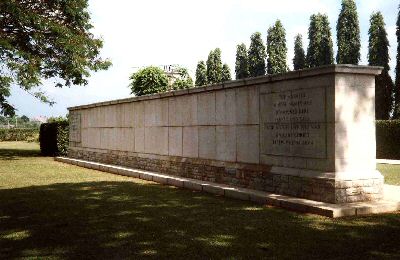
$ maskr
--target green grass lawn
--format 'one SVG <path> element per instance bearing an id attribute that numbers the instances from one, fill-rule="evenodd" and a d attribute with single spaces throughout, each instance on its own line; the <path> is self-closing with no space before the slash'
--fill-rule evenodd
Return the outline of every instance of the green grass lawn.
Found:
<path id="1" fill-rule="evenodd" d="M 400 165 L 379 164 L 378 164 L 377 167 L 378 170 L 384 175 L 386 184 L 396 185 L 400 185 Z"/>
<path id="2" fill-rule="evenodd" d="M 218 259 L 222 258 L 241 259 L 282 258 L 296 259 L 357 258 L 400 258 L 400 213 L 377 215 L 355 218 L 331 219 L 313 215 L 300 214 L 273 207 L 260 206 L 250 203 L 161 185 L 132 178 L 118 176 L 56 162 L 51 158 L 39 156 L 37 144 L 0 142 L 0 259 L 24 258 L 43 259 L 87 259 L 153 258 Z"/>

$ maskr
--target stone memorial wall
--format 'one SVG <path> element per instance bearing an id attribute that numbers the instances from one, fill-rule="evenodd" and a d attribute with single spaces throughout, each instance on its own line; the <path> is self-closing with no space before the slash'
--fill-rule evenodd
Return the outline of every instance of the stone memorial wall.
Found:
<path id="1" fill-rule="evenodd" d="M 375 75 L 380 74 L 381 68 L 345 65 L 333 65 L 278 75 L 233 81 L 220 84 L 147 96 L 124 99 L 69 108 L 70 114 L 70 140 L 69 157 L 125 166 L 192 178 L 333 203 L 375 200 L 382 197 L 383 177 L 376 169 L 375 158 L 375 124 L 374 119 Z"/>

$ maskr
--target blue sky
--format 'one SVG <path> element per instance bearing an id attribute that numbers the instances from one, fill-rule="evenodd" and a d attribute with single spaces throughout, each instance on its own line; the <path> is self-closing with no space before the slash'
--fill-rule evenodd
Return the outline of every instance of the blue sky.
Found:
<path id="1" fill-rule="evenodd" d="M 40 116 L 64 116 L 67 112 L 67 107 L 95 102 L 130 97 L 129 77 L 139 66 L 179 64 L 188 68 L 194 78 L 197 61 L 206 59 L 210 50 L 217 47 L 221 48 L 223 62 L 228 63 L 234 75 L 236 45 L 243 42 L 248 46 L 250 35 L 257 31 L 261 32 L 265 42 L 267 29 L 279 18 L 285 26 L 288 49 L 288 64 L 292 67 L 294 35 L 302 33 L 305 49 L 308 43 L 307 34 L 310 15 L 317 12 L 326 13 L 329 17 L 334 43 L 336 38 L 336 23 L 340 7 L 341 0 L 304 0 L 300 1 L 286 0 L 207 0 L 199 1 L 171 0 L 167 1 L 159 0 L 133 1 L 125 0 L 89 0 L 89 9 L 92 16 L 93 33 L 104 39 L 103 57 L 112 59 L 113 65 L 109 70 L 93 73 L 87 86 L 75 86 L 68 88 L 55 88 L 51 82 L 45 82 L 42 87 L 57 104 L 51 107 L 36 100 L 15 86 L 9 101 L 18 108 L 17 114 L 31 117 Z M 398 0 L 357 0 L 357 4 L 360 22 L 362 43 L 361 64 L 367 64 L 368 32 L 370 14 L 375 11 L 381 11 L 384 16 L 390 44 L 391 70 L 395 68 L 396 49 L 397 45 L 395 36 Z"/>

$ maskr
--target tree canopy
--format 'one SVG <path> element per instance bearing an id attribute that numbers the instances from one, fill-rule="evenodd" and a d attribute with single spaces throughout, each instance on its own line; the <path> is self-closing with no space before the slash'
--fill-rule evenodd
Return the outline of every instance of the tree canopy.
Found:
<path id="1" fill-rule="evenodd" d="M 250 77 L 249 76 L 249 64 L 246 46 L 243 42 L 242 44 L 237 45 L 236 56 L 235 67 L 235 71 L 236 79 L 241 79 Z"/>
<path id="2" fill-rule="evenodd" d="M 222 66 L 223 68 L 221 57 L 221 51 L 218 47 L 214 50 L 210 51 L 207 61 L 206 66 L 207 64 L 206 72 L 207 70 L 207 83 L 210 84 L 221 82 L 222 78 Z"/>
<path id="3" fill-rule="evenodd" d="M 265 75 L 266 71 L 266 66 L 265 62 L 266 56 L 266 52 L 265 47 L 262 40 L 260 31 L 255 33 L 251 35 L 251 41 L 250 46 L 248 51 L 249 71 L 250 77 L 254 77 L 258 76 Z"/>
<path id="4" fill-rule="evenodd" d="M 207 70 L 206 65 L 204 61 L 199 61 L 197 65 L 196 72 L 196 76 L 195 85 L 198 86 L 202 86 L 207 84 Z"/>
<path id="5" fill-rule="evenodd" d="M 6 100 L 10 95 L 10 87 L 16 85 L 46 103 L 52 104 L 44 92 L 39 89 L 43 79 L 56 79 L 56 87 L 86 84 L 91 71 L 95 71 L 108 68 L 111 63 L 100 58 L 100 50 L 103 45 L 102 40 L 95 37 L 90 31 L 92 27 L 88 10 L 88 0 L 48 0 L 44 1 L 20 0 L 1 0 L 0 5 L 0 102 L 1 113 L 8 115 L 14 114 L 15 108 Z"/>
<path id="6" fill-rule="evenodd" d="M 360 58 L 360 50 L 361 46 L 360 41 L 360 30 L 358 17 L 356 5 L 354 0 L 342 0 L 342 7 L 339 16 L 337 24 L 337 40 L 338 50 L 336 60 L 338 64 L 353 64 L 358 65 Z"/>
<path id="7" fill-rule="evenodd" d="M 193 81 L 189 74 L 187 69 L 182 67 L 180 67 L 177 69 L 179 76 L 176 78 L 175 78 L 172 84 L 172 89 L 175 90 L 181 89 L 185 89 L 193 87 Z"/>
<path id="8" fill-rule="evenodd" d="M 293 62 L 294 70 L 298 70 L 306 68 L 305 67 L 305 52 L 303 48 L 302 36 L 303 35 L 299 34 L 295 36 L 294 51 L 294 55 Z"/>
<path id="9" fill-rule="evenodd" d="M 232 80 L 230 68 L 229 68 L 228 64 L 224 63 L 226 64 L 223 64 L 222 70 L 221 81 L 223 82 L 227 81 Z"/>
<path id="10" fill-rule="evenodd" d="M 288 71 L 288 67 L 286 62 L 287 58 L 286 35 L 285 30 L 280 20 L 277 20 L 273 26 L 268 29 L 267 42 L 267 73 L 272 74 L 283 73 Z"/>
<path id="11" fill-rule="evenodd" d="M 376 119 L 382 120 L 389 119 L 390 113 L 392 109 L 392 104 L 393 82 L 389 74 L 390 67 L 389 64 L 389 43 L 385 27 L 384 19 L 380 11 L 372 14 L 370 19 L 368 57 L 369 65 L 374 66 L 381 66 L 384 68 L 381 74 L 376 77 L 375 90 L 375 113 Z"/>
<path id="12" fill-rule="evenodd" d="M 162 69 L 152 66 L 150 66 L 145 68 L 141 69 L 135 73 L 132 74 L 130 78 L 131 81 L 130 86 L 132 94 L 139 96 L 157 93 L 164 92 L 168 90 L 168 77 Z"/>
<path id="13" fill-rule="evenodd" d="M 311 16 L 310 19 L 310 24 L 308 33 L 309 43 L 307 51 L 306 62 L 308 67 L 316 67 L 324 65 L 333 64 L 333 44 L 331 36 L 331 30 L 327 16 L 319 13 Z"/>
<path id="14" fill-rule="evenodd" d="M 400 118 L 400 7 L 399 5 L 399 10 L 398 12 L 396 26 L 397 46 L 396 66 L 395 71 L 395 87 L 394 91 L 395 97 L 395 105 L 394 109 L 393 118 L 398 119 Z"/>

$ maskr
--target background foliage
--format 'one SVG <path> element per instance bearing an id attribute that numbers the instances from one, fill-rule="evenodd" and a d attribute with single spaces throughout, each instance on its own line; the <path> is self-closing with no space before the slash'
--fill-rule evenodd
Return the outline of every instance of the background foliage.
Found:
<path id="1" fill-rule="evenodd" d="M 4 128 L 0 128 L 0 141 L 30 141 L 30 142 L 34 141 L 38 141 L 38 137 L 39 131 L 37 128 L 9 128 L 11 129 Z"/>
<path id="2" fill-rule="evenodd" d="M 130 76 L 131 84 L 130 82 L 131 93 L 139 96 L 157 93 L 164 92 L 168 90 L 168 78 L 162 69 L 154 66 L 151 66 L 141 69 L 137 72 L 132 74 L 131 78 Z"/>
<path id="3" fill-rule="evenodd" d="M 377 154 L 376 157 L 382 159 L 400 159 L 400 120 L 376 120 L 376 143 L 377 147 L 376 150 Z"/>
<path id="4" fill-rule="evenodd" d="M 86 85 L 89 72 L 108 68 L 112 63 L 99 57 L 99 52 L 103 45 L 102 40 L 95 38 L 91 31 L 93 27 L 90 22 L 90 15 L 88 11 L 88 0 L 49 0 L 43 1 L 21 0 L 1 0 L 0 5 L 0 62 L 1 66 L 0 73 L 0 114 L 11 116 L 15 114 L 15 107 L 6 100 L 10 95 L 10 89 L 12 85 L 18 86 L 43 102 L 50 104 L 55 103 L 47 98 L 46 94 L 37 87 L 41 85 L 42 79 L 56 78 L 58 82 L 57 87 L 76 85 Z"/>

